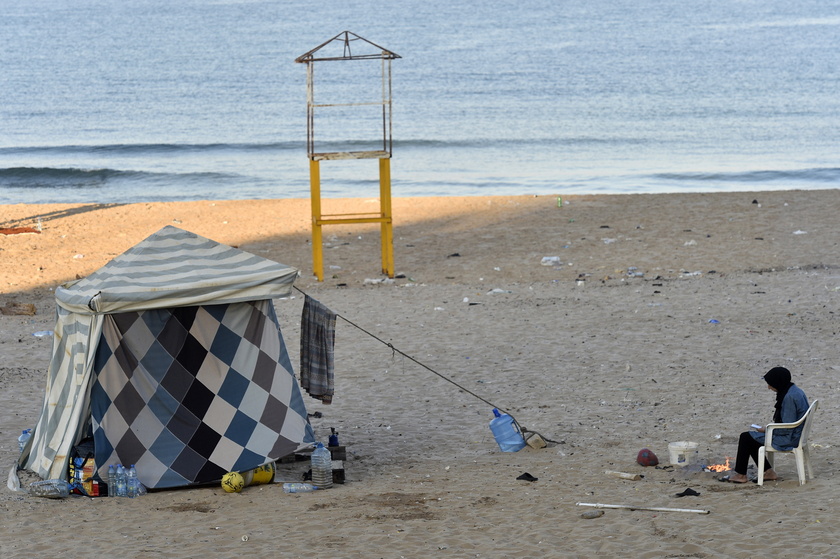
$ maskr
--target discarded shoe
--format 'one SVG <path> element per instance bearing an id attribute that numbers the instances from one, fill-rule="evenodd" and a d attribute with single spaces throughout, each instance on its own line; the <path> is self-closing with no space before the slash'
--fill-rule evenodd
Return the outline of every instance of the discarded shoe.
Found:
<path id="1" fill-rule="evenodd" d="M 729 475 L 727 475 L 718 479 L 718 481 L 727 483 L 740 484 L 744 484 L 748 482 L 749 481 L 736 481 L 731 479 Z"/>
<path id="2" fill-rule="evenodd" d="M 691 496 L 700 496 L 700 493 L 690 488 L 686 488 L 683 492 L 675 494 L 675 497 L 680 498 L 680 497 Z"/>

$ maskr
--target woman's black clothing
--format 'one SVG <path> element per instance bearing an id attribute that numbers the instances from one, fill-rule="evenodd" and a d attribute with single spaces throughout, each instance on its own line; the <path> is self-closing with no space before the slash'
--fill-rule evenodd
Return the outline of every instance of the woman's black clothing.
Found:
<path id="1" fill-rule="evenodd" d="M 776 389 L 776 395 L 775 410 L 773 420 L 775 422 L 782 422 L 781 413 L 781 405 L 789 389 L 793 384 L 791 380 L 791 374 L 789 370 L 783 367 L 774 367 L 763 376 L 766 383 Z"/>
<path id="2" fill-rule="evenodd" d="M 758 461 L 758 449 L 764 445 L 758 442 L 751 436 L 749 432 L 743 432 L 740 436 L 736 458 L 736 463 L 733 471 L 739 474 L 746 475 L 750 457 L 757 465 Z M 764 471 L 766 471 L 772 467 L 765 457 Z"/>

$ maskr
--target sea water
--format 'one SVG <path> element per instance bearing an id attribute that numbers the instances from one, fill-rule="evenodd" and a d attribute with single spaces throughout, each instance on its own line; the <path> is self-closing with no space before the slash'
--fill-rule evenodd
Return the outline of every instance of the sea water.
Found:
<path id="1" fill-rule="evenodd" d="M 386 4 L 357 0 L 317 3 L 288 1 L 36 0 L 25 2 L 0 1 L 0 99 L 0 203 L 94 202 L 103 203 L 180 200 L 309 197 L 306 149 L 306 67 L 293 59 L 347 29 L 402 56 L 393 62 L 393 195 L 400 196 L 664 192 L 838 188 L 840 184 L 840 99 L 839 95 L 840 7 L 824 0 L 701 2 L 599 0 L 580 2 L 487 0 L 481 3 L 417 0 Z M 378 172 L 374 161 L 322 163 L 324 197 L 377 196 Z M 337 62 L 352 83 L 371 62 Z"/>

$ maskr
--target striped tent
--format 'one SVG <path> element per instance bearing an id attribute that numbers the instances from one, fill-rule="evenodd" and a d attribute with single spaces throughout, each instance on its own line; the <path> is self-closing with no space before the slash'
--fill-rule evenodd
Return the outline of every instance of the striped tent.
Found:
<path id="1" fill-rule="evenodd" d="M 182 486 L 219 480 L 225 472 L 249 470 L 278 459 L 314 442 L 314 436 L 271 301 L 288 295 L 299 271 L 168 225 L 84 279 L 62 285 L 56 292 L 57 314 L 53 350 L 41 416 L 18 464 L 45 478 L 67 478 L 71 448 L 86 437 L 93 437 L 98 474 L 106 480 L 108 464 L 135 464 L 142 483 L 151 488 Z"/>

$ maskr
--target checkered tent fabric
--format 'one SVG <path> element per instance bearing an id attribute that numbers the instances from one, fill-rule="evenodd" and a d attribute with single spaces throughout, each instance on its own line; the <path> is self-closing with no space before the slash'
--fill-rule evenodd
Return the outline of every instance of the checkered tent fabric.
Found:
<path id="1" fill-rule="evenodd" d="M 97 463 L 101 467 L 113 462 L 136 463 L 142 480 L 148 487 L 165 487 L 208 480 L 222 471 L 255 467 L 314 440 L 270 300 L 288 296 L 299 270 L 168 225 L 85 278 L 65 284 L 56 289 L 56 322 L 52 353 L 40 418 L 17 464 L 47 479 L 66 478 L 71 447 L 90 433 L 94 423 L 98 442 Z"/>
<path id="2" fill-rule="evenodd" d="M 294 376 L 270 300 L 246 303 L 165 309 L 107 315 L 95 358 L 91 396 L 91 416 L 99 475 L 107 478 L 107 464 L 135 464 L 142 483 L 151 488 L 173 487 L 219 480 L 227 471 L 246 471 L 295 452 L 305 440 L 314 440 L 299 387 Z"/>

